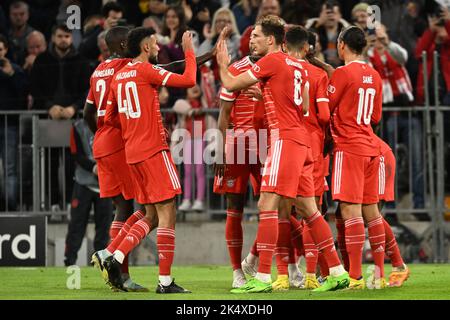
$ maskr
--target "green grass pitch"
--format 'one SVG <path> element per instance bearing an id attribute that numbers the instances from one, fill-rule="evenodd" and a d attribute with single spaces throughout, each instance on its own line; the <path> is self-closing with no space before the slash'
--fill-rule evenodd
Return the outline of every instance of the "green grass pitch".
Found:
<path id="1" fill-rule="evenodd" d="M 309 291 L 295 289 L 285 292 L 276 292 L 268 294 L 256 294 L 234 295 L 229 293 L 232 273 L 231 268 L 226 266 L 196 266 L 174 267 L 172 271 L 177 283 L 193 291 L 192 294 L 159 295 L 154 292 L 157 280 L 158 269 L 154 266 L 148 267 L 131 267 L 130 269 L 133 279 L 137 282 L 148 287 L 151 291 L 147 293 L 112 292 L 104 283 L 98 270 L 91 267 L 84 267 L 80 269 L 80 289 L 71 290 L 67 288 L 66 283 L 69 276 L 66 272 L 66 268 L 60 267 L 32 268 L 23 268 L 1 267 L 0 272 L 1 285 L 0 290 L 0 300 L 6 299 L 19 300 L 35 299 L 42 300 L 73 300 L 140 299 L 148 300 L 167 299 L 185 300 L 189 299 L 216 300 L 240 300 L 263 299 L 290 300 L 349 299 L 353 300 L 362 299 L 411 300 L 436 299 L 443 299 L 450 300 L 450 265 L 439 264 L 418 264 L 409 266 L 411 270 L 411 276 L 402 288 L 387 288 L 382 290 L 340 291 L 324 293 L 313 293 Z M 387 278 L 391 268 L 387 265 L 386 270 Z"/>

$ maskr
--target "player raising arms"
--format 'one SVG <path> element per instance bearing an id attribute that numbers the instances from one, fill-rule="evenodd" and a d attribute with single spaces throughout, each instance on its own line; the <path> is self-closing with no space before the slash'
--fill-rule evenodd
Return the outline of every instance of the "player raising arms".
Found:
<path id="1" fill-rule="evenodd" d="M 115 74 L 132 60 L 125 57 L 127 36 L 129 28 L 120 26 L 109 29 L 105 37 L 105 41 L 112 56 L 100 64 L 93 73 L 90 80 L 90 88 L 84 109 L 84 117 L 94 135 L 93 152 L 96 160 L 100 189 L 100 197 L 105 198 L 111 198 L 116 208 L 115 218 L 110 228 L 110 236 L 113 241 L 123 226 L 127 224 L 132 224 L 144 217 L 144 210 L 139 210 L 133 213 L 133 207 L 134 189 L 131 179 L 130 169 L 125 160 L 125 151 L 120 129 L 104 125 L 104 119 L 111 80 Z M 123 287 L 128 291 L 147 291 L 149 290 L 133 282 L 129 276 L 128 267 L 128 254 L 122 264 Z M 102 250 L 93 254 L 92 262 L 102 270 L 102 262 L 108 255 L 108 250 Z M 156 225 L 157 221 L 151 224 Z"/>
<path id="2" fill-rule="evenodd" d="M 146 213 L 145 217 L 134 223 L 127 235 L 120 244 L 112 256 L 105 259 L 104 266 L 108 273 L 109 282 L 122 290 L 123 284 L 120 272 L 120 267 L 126 254 L 140 242 L 149 232 L 152 227 L 151 222 L 155 220 L 154 216 L 157 215 L 159 222 L 157 230 L 157 242 L 159 257 L 159 282 L 156 289 L 156 293 L 186 293 L 191 292 L 177 285 L 171 277 L 171 266 L 173 261 L 175 246 L 175 221 L 176 217 L 175 196 L 181 193 L 181 188 L 177 172 L 166 141 L 166 136 L 161 117 L 158 94 L 158 86 L 189 87 L 195 86 L 196 66 L 191 32 L 184 32 L 182 40 L 182 44 L 185 55 L 185 72 L 181 75 L 172 73 L 155 65 L 159 49 L 153 29 L 140 27 L 132 30 L 128 36 L 128 51 L 133 60 L 126 65 L 114 78 L 108 100 L 106 119 L 107 124 L 122 128 L 122 136 L 125 142 L 126 160 L 130 166 L 132 180 L 135 188 L 136 200 L 144 205 Z M 118 112 L 121 124 L 115 121 Z"/>
<path id="3" fill-rule="evenodd" d="M 332 115 L 331 130 L 335 145 L 334 152 L 332 183 L 332 199 L 340 201 L 341 214 L 344 220 L 346 249 L 349 259 L 350 289 L 363 289 L 365 285 L 362 275 L 362 252 L 365 239 L 365 232 L 363 216 L 368 224 L 369 238 L 376 267 L 373 287 L 378 288 L 385 288 L 384 268 L 385 234 L 382 218 L 378 209 L 378 176 L 380 147 L 371 125 L 380 122 L 382 111 L 382 82 L 378 73 L 363 61 L 362 52 L 366 44 L 364 32 L 357 27 L 352 26 L 342 31 L 338 38 L 338 49 L 339 57 L 345 61 L 345 66 L 337 68 L 332 75 L 329 86 L 330 108 Z"/>
<path id="4" fill-rule="evenodd" d="M 255 84 L 261 80 L 265 107 L 265 112 L 269 126 L 271 138 L 271 143 L 268 157 L 264 166 L 264 173 L 262 179 L 261 194 L 258 204 L 260 215 L 260 221 L 257 234 L 257 245 L 260 258 L 258 272 L 254 278 L 248 281 L 246 285 L 230 292 L 237 293 L 272 292 L 271 275 L 271 265 L 273 254 L 278 238 L 278 208 L 282 197 L 296 198 L 304 163 L 308 155 L 309 139 L 303 121 L 303 113 L 307 111 L 303 102 L 309 98 L 301 91 L 302 81 L 302 67 L 289 56 L 281 51 L 281 47 L 284 37 L 284 24 L 278 17 L 269 15 L 260 19 L 257 23 L 251 37 L 251 44 L 262 58 L 250 70 L 235 77 L 228 72 L 229 58 L 225 43 L 221 42 L 218 47 L 217 59 L 220 67 L 220 74 L 223 85 L 228 91 L 240 90 Z M 334 245 L 330 228 L 318 211 L 310 211 L 312 207 L 308 207 L 306 220 L 314 235 L 315 243 L 323 244 L 323 252 L 329 263 L 331 274 L 327 279 L 327 290 L 337 289 L 348 285 L 348 275 L 340 264 Z"/>

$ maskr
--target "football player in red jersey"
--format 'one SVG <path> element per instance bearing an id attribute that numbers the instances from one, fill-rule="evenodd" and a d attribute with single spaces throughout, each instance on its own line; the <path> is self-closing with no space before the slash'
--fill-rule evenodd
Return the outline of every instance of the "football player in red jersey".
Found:
<path id="1" fill-rule="evenodd" d="M 344 221 L 346 250 L 349 258 L 350 289 L 363 289 L 365 285 L 362 275 L 362 252 L 365 239 L 365 232 L 363 216 L 368 224 L 369 238 L 376 267 L 371 287 L 380 288 L 385 288 L 384 269 L 385 233 L 382 218 L 378 209 L 378 175 L 380 147 L 371 125 L 380 122 L 382 111 L 382 82 L 378 73 L 363 61 L 362 52 L 366 44 L 365 33 L 357 27 L 349 27 L 341 32 L 338 39 L 338 49 L 340 58 L 345 61 L 345 65 L 336 69 L 331 78 L 329 88 L 331 120 L 331 130 L 334 141 L 334 155 L 332 179 L 332 195 L 334 200 L 339 200 L 341 212 Z"/>
<path id="2" fill-rule="evenodd" d="M 261 194 L 258 204 L 260 212 L 260 222 L 258 227 L 257 244 L 260 260 L 257 275 L 244 286 L 230 292 L 237 293 L 270 292 L 272 288 L 271 277 L 271 261 L 278 237 L 278 208 L 282 197 L 296 198 L 305 162 L 311 161 L 312 157 L 309 145 L 309 139 L 304 124 L 303 113 L 307 113 L 308 99 L 307 91 L 302 89 L 302 68 L 299 62 L 294 61 L 292 57 L 282 52 L 281 47 L 284 37 L 284 23 L 276 16 L 265 16 L 258 21 L 252 34 L 251 43 L 262 57 L 250 70 L 235 77 L 228 72 L 229 58 L 225 43 L 221 42 L 218 47 L 217 59 L 220 67 L 220 74 L 223 85 L 228 91 L 232 91 L 244 89 L 261 81 L 265 106 L 265 113 L 270 131 L 271 144 L 262 179 Z M 348 275 L 341 265 L 335 250 L 331 230 L 319 212 L 314 201 L 305 203 L 308 214 L 305 218 L 309 226 L 313 230 L 314 242 L 323 244 L 322 248 L 329 264 L 331 274 L 327 279 L 327 290 L 342 288 L 348 285 Z"/>
<path id="3" fill-rule="evenodd" d="M 225 233 L 228 249 L 233 270 L 233 279 L 232 288 L 239 288 L 246 284 L 245 272 L 252 276 L 256 275 L 255 266 L 257 252 L 252 252 L 241 262 L 243 239 L 242 218 L 249 177 L 255 195 L 259 194 L 261 179 L 261 167 L 258 154 L 258 135 L 264 116 L 264 109 L 263 102 L 254 96 L 261 92 L 257 85 L 246 90 L 231 92 L 221 87 L 220 98 L 219 128 L 222 132 L 224 156 L 223 163 L 215 163 L 214 193 L 226 194 L 227 204 L 227 215 Z M 252 68 L 258 57 L 246 56 L 231 65 L 228 70 L 235 76 Z M 256 244 L 251 247 L 256 249 Z"/>
<path id="4" fill-rule="evenodd" d="M 105 259 L 104 266 L 108 274 L 109 281 L 116 287 L 122 289 L 124 284 L 121 279 L 120 268 L 126 254 L 132 249 L 149 233 L 154 216 L 158 215 L 157 242 L 159 257 L 159 282 L 156 289 L 156 293 L 186 293 L 191 292 L 177 285 L 171 277 L 171 266 L 173 261 L 175 245 L 175 221 L 176 215 L 175 196 L 181 193 L 181 188 L 177 172 L 166 141 L 166 135 L 162 122 L 159 104 L 158 91 L 159 86 L 190 87 L 195 85 L 196 66 L 192 43 L 192 35 L 188 31 L 183 35 L 182 44 L 185 54 L 185 72 L 181 75 L 172 73 L 154 64 L 156 60 L 159 49 L 153 29 L 140 27 L 132 30 L 128 35 L 128 51 L 133 60 L 118 72 L 114 77 L 109 95 L 105 121 L 111 126 L 120 127 L 125 144 L 126 160 L 130 166 L 132 181 L 134 185 L 137 202 L 144 204 L 146 213 L 145 217 L 134 223 L 126 236 L 115 251 L 113 255 Z"/>
<path id="5" fill-rule="evenodd" d="M 105 198 L 111 198 L 116 208 L 115 218 L 110 227 L 110 234 L 111 240 L 115 239 L 127 221 L 133 223 L 144 216 L 143 210 L 139 210 L 133 213 L 134 188 L 131 179 L 129 167 L 126 163 L 124 145 L 120 129 L 104 125 L 104 119 L 111 80 L 115 74 L 132 59 L 125 58 L 127 34 L 130 28 L 120 26 L 111 28 L 106 35 L 105 40 L 109 49 L 111 56 L 99 65 L 93 73 L 90 80 L 90 88 L 84 109 L 84 117 L 94 134 L 93 151 L 97 164 L 97 172 L 100 188 L 100 197 Z M 123 287 L 128 291 L 147 291 L 149 290 L 133 282 L 129 276 L 127 255 L 122 266 Z M 108 254 L 108 248 L 94 253 L 92 257 L 92 262 L 103 271 L 102 261 Z M 151 224 L 156 225 L 157 221 Z"/>

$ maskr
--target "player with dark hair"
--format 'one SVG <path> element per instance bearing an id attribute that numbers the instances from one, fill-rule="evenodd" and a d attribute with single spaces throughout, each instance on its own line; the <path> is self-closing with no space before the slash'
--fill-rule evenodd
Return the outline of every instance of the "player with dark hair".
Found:
<path id="1" fill-rule="evenodd" d="M 307 30 L 300 26 L 293 26 L 288 29 L 285 38 L 285 43 L 288 54 L 299 61 L 308 80 L 307 90 L 309 90 L 309 109 L 305 116 L 305 125 L 309 134 L 312 154 L 312 163 L 308 164 L 302 173 L 302 184 L 298 191 L 297 198 L 303 200 L 297 202 L 297 209 L 305 215 L 303 202 L 308 198 L 309 201 L 315 200 L 317 208 L 319 208 L 324 190 L 324 161 L 322 153 L 323 148 L 325 127 L 328 125 L 330 116 L 328 104 L 327 85 L 328 87 L 328 77 L 324 71 L 306 62 L 304 58 L 309 51 L 309 35 Z M 315 274 L 316 267 L 319 255 L 319 250 L 313 239 L 310 229 L 306 223 L 303 228 L 303 244 L 305 252 L 306 268 L 306 275 L 303 287 L 306 289 L 314 289 L 319 287 Z M 288 268 L 281 268 L 280 265 L 287 264 L 286 259 L 278 259 L 277 255 L 277 264 L 279 272 L 280 287 L 284 289 L 288 288 L 288 283 L 280 278 L 280 271 Z M 293 229 L 299 228 L 300 222 L 294 217 L 290 215 L 290 206 L 281 206 L 286 207 L 285 214 L 290 221 Z M 286 234 L 284 244 L 290 247 L 291 243 L 287 235 Z M 284 233 L 279 229 L 280 234 Z"/>
<path id="2" fill-rule="evenodd" d="M 175 221 L 176 217 L 175 196 L 181 193 L 179 178 L 166 141 L 166 134 L 162 122 L 157 88 L 161 86 L 190 87 L 195 85 L 196 66 L 192 43 L 192 35 L 188 32 L 184 33 L 182 43 L 185 54 L 186 66 L 183 75 L 175 74 L 155 65 L 159 49 L 153 29 L 140 27 L 132 30 L 128 35 L 127 41 L 129 53 L 133 60 L 117 73 L 114 77 L 108 99 L 106 115 L 106 121 L 110 126 L 121 127 L 123 138 L 125 142 L 126 160 L 130 166 L 132 181 L 134 185 L 136 200 L 145 206 L 146 216 L 135 222 L 112 255 L 105 259 L 103 263 L 111 285 L 123 290 L 123 283 L 121 275 L 121 266 L 127 253 L 131 251 L 149 232 L 156 215 L 158 217 L 157 242 L 159 257 L 159 281 L 156 293 L 186 293 L 191 292 L 177 285 L 171 277 L 171 266 L 173 261 L 175 245 Z"/>
<path id="3" fill-rule="evenodd" d="M 228 68 L 229 58 L 225 43 L 219 44 L 217 58 L 220 68 L 220 74 L 223 85 L 229 91 L 244 89 L 261 81 L 265 106 L 265 111 L 270 131 L 271 143 L 262 178 L 261 194 L 258 204 L 260 215 L 257 237 L 257 247 L 260 258 L 258 273 L 244 287 L 230 291 L 236 293 L 272 292 L 271 273 L 271 262 L 278 238 L 278 210 L 282 197 L 291 198 L 296 198 L 304 165 L 312 158 L 309 146 L 309 140 L 304 123 L 303 114 L 308 111 L 309 98 L 306 90 L 302 90 L 303 75 L 301 65 L 288 55 L 281 51 L 281 46 L 284 39 L 284 23 L 276 16 L 266 16 L 258 21 L 252 33 L 251 42 L 259 56 L 263 56 L 250 70 L 235 77 L 229 73 Z M 315 243 L 320 243 L 330 266 L 330 275 L 327 279 L 327 290 L 333 290 L 345 287 L 348 283 L 348 276 L 341 264 L 334 248 L 334 244 L 330 228 L 317 209 L 313 199 L 312 203 L 305 200 L 305 220 L 313 232 Z"/>
<path id="4" fill-rule="evenodd" d="M 370 286 L 378 289 L 386 287 L 384 275 L 385 234 L 382 217 L 378 209 L 378 178 L 380 147 L 371 125 L 380 122 L 382 111 L 382 82 L 378 73 L 363 61 L 362 52 L 366 45 L 365 33 L 359 27 L 349 27 L 341 32 L 338 38 L 338 50 L 340 58 L 345 61 L 345 65 L 336 69 L 331 78 L 328 90 L 330 98 L 330 112 L 332 113 L 331 130 L 334 140 L 334 154 L 332 184 L 332 195 L 334 200 L 339 200 L 341 214 L 344 221 L 346 250 L 349 258 L 350 289 L 363 289 L 365 285 L 362 275 L 362 254 L 365 238 L 364 218 L 368 224 L 369 238 L 376 267 L 373 282 Z"/>

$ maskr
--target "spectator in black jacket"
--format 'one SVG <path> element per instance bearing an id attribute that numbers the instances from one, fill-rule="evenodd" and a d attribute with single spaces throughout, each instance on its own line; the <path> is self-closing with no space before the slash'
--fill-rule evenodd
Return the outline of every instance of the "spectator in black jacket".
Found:
<path id="1" fill-rule="evenodd" d="M 89 85 L 89 66 L 86 60 L 80 56 L 72 46 L 72 38 L 71 31 L 64 25 L 59 25 L 54 28 L 52 34 L 51 44 L 48 50 L 38 55 L 31 70 L 31 92 L 34 100 L 33 109 L 47 110 L 51 119 L 58 120 L 70 119 L 74 117 L 77 110 L 83 107 L 85 98 Z M 70 199 L 72 189 L 73 166 L 69 151 L 66 147 L 63 154 L 63 150 L 59 149 L 55 152 L 50 152 L 50 160 L 46 160 L 46 163 L 50 162 L 50 166 L 46 166 L 46 170 L 51 173 L 56 171 L 59 166 L 61 159 L 65 159 L 65 179 L 66 183 L 65 194 L 60 193 L 58 177 L 58 174 L 46 174 L 46 177 L 50 176 L 50 181 L 46 181 L 50 200 L 51 210 L 58 211 L 66 206 L 64 199 Z M 52 187 L 48 187 L 49 182 Z"/>
<path id="2" fill-rule="evenodd" d="M 27 35 L 31 33 L 34 29 L 28 24 L 29 16 L 29 5 L 22 1 L 14 1 L 9 8 L 10 26 L 9 35 L 9 39 L 11 51 L 10 53 L 14 62 L 20 65 L 24 64 L 24 60 L 26 55 L 26 39 Z"/>
<path id="3" fill-rule="evenodd" d="M 1 205 L 1 209 L 12 210 L 16 210 L 17 200 L 17 151 L 18 129 L 18 115 L 0 115 L 0 155 L 2 160 L 4 171 L 2 174 L 6 183 L 6 187 L 1 194 L 2 201 Z M 28 87 L 27 78 L 23 70 L 18 66 L 5 57 L 8 50 L 8 42 L 6 38 L 0 34 L 0 111 L 25 109 L 26 103 L 26 88 Z"/>
<path id="4" fill-rule="evenodd" d="M 100 198 L 97 171 L 97 166 L 92 153 L 92 144 L 94 136 L 84 120 L 80 119 L 74 123 L 71 132 L 71 139 L 70 143 L 72 156 L 75 158 L 76 166 L 74 178 L 75 181 L 73 191 L 70 213 L 70 221 L 68 227 L 68 232 L 66 237 L 65 256 L 65 265 L 67 266 L 76 264 L 77 254 L 81 246 L 88 222 L 92 205 L 94 206 L 95 235 L 94 244 L 94 251 L 103 250 L 107 245 L 109 241 L 109 230 L 113 217 L 113 210 L 112 203 L 110 198 Z"/>
<path id="5" fill-rule="evenodd" d="M 72 46 L 72 38 L 71 31 L 64 25 L 60 25 L 55 27 L 52 33 L 51 45 L 47 51 L 38 55 L 31 71 L 31 92 L 34 99 L 34 104 L 33 109 L 48 110 L 50 117 L 55 120 L 62 119 L 69 119 L 73 117 L 78 109 L 82 108 L 84 104 L 84 100 L 89 86 L 89 67 L 86 61 Z"/>
<path id="6" fill-rule="evenodd" d="M 98 36 L 102 31 L 106 30 L 106 31 L 113 27 L 118 25 L 119 20 L 123 18 L 123 9 L 121 5 L 112 1 L 105 4 L 102 9 L 102 15 L 104 20 L 98 25 L 93 28 L 87 33 L 84 35 L 83 39 L 79 48 L 80 53 L 91 61 L 95 61 L 99 58 L 100 52 L 97 43 Z"/>

